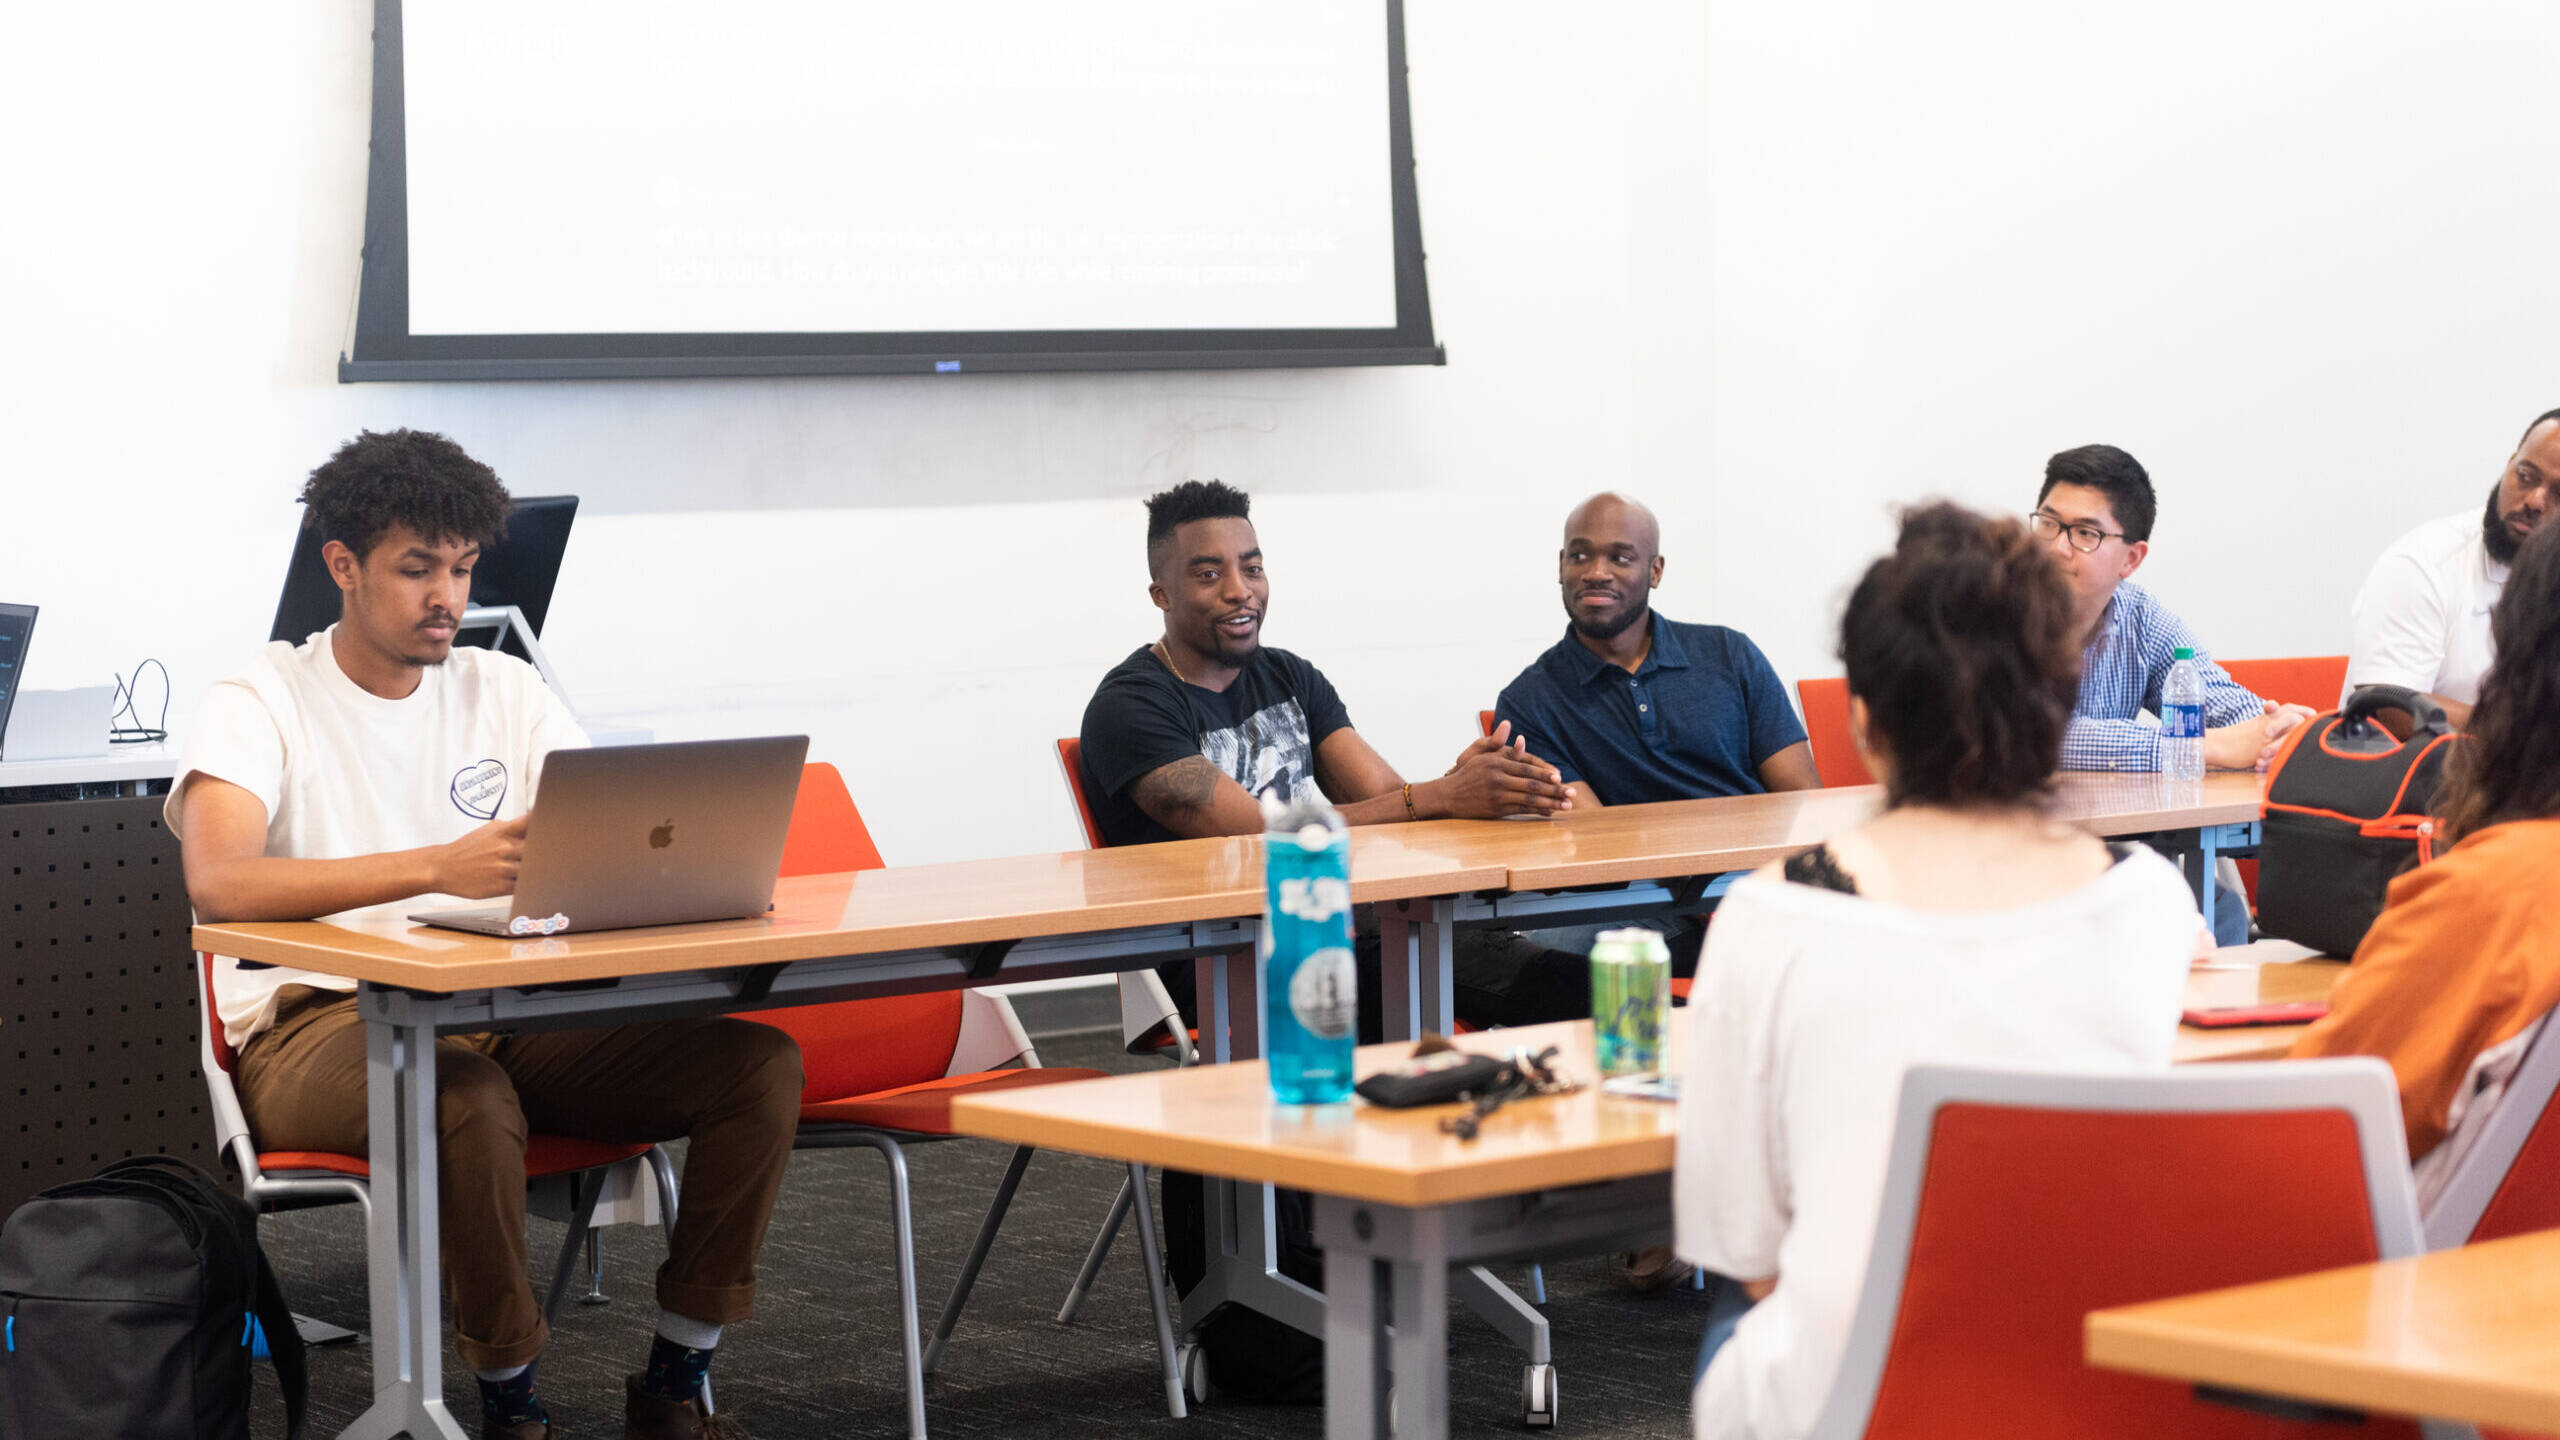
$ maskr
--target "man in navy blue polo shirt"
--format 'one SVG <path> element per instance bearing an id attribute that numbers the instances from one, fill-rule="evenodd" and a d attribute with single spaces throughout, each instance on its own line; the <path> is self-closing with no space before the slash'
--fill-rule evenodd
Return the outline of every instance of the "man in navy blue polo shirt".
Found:
<path id="1" fill-rule="evenodd" d="M 1641 502 L 1605 492 L 1582 503 L 1567 519 L 1557 574 L 1569 631 L 1500 693 L 1495 712 L 1567 781 L 1578 806 L 1628 804 L 1819 787 L 1820 782 L 1804 730 L 1769 662 L 1747 637 L 1727 627 L 1678 623 L 1651 612 L 1648 596 L 1663 574 L 1657 522 Z"/>

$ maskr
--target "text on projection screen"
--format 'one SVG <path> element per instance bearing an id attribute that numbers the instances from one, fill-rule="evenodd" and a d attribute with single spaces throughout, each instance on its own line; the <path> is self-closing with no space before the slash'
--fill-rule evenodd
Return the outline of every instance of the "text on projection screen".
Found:
<path id="1" fill-rule="evenodd" d="M 1390 328 L 1396 324 L 1385 23 L 1379 0 L 835 3 L 805 0 L 632 4 L 625 0 L 441 0 L 403 7 L 411 334 Z"/>

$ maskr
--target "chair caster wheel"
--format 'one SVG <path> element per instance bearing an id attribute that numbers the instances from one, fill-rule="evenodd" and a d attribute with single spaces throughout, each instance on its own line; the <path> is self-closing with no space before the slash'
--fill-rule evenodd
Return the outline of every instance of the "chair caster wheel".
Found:
<path id="1" fill-rule="evenodd" d="M 1557 1425 L 1558 1395 L 1556 1370 L 1552 1364 L 1524 1366 L 1522 1396 L 1522 1422 L 1527 1428 L 1550 1429 Z"/>
<path id="2" fill-rule="evenodd" d="M 1197 1342 L 1183 1342 L 1176 1347 L 1176 1367 L 1185 1393 L 1191 1405 L 1206 1405 L 1211 1397 L 1211 1387 L 1205 1353 Z"/>

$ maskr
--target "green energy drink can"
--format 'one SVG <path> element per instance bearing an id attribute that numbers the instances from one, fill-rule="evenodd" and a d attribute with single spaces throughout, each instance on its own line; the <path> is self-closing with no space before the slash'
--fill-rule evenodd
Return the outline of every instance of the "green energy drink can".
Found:
<path id="1" fill-rule="evenodd" d="M 1631 928 L 1604 932 L 1597 937 L 1590 955 L 1592 1013 L 1598 1064 L 1604 1076 L 1660 1073 L 1666 1062 L 1666 1033 L 1670 1015 L 1670 956 L 1661 934 L 1648 929 Z"/>

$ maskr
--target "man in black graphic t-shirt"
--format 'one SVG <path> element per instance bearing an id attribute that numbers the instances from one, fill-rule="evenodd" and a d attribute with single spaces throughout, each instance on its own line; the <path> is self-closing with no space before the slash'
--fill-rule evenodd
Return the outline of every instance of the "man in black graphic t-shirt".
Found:
<path id="1" fill-rule="evenodd" d="M 1079 780 L 1107 845 L 1260 832 L 1264 796 L 1285 802 L 1315 790 L 1328 798 L 1354 826 L 1430 818 L 1552 814 L 1571 806 L 1555 768 L 1507 740 L 1507 728 L 1469 745 L 1447 776 L 1408 784 L 1359 736 L 1329 681 L 1302 658 L 1258 643 L 1269 590 L 1245 495 L 1218 482 L 1188 482 L 1149 500 L 1150 595 L 1166 615 L 1165 636 L 1134 653 L 1107 675 L 1084 713 Z M 1543 948 L 1506 932 L 1469 930 L 1456 938 L 1469 960 L 1512 970 L 1543 956 Z M 1374 1038 L 1378 1011 L 1374 938 L 1363 936 L 1363 1038 Z M 1192 995 L 1185 965 L 1166 977 L 1187 1015 Z M 1483 1022 L 1507 1017 L 1472 1012 L 1462 991 L 1460 1012 Z"/>
<path id="2" fill-rule="evenodd" d="M 1572 804 L 1553 766 L 1495 738 L 1469 744 L 1448 776 L 1408 784 L 1358 735 L 1330 682 L 1303 658 L 1260 645 L 1260 624 L 1270 596 L 1261 550 L 1248 516 L 1249 496 L 1221 483 L 1192 481 L 1149 499 L 1150 596 L 1165 615 L 1165 633 L 1107 674 L 1083 716 L 1080 777 L 1106 844 L 1143 843 L 1185 837 L 1260 833 L 1263 796 L 1289 801 L 1315 788 L 1336 805 L 1350 824 L 1555 813 Z"/>
<path id="3" fill-rule="evenodd" d="M 1321 792 L 1316 763 L 1317 748 L 1336 732 L 1350 730 L 1350 719 L 1330 683 L 1312 666 L 1290 652 L 1256 646 L 1221 692 L 1176 680 L 1151 642 L 1108 674 L 1085 712 L 1082 782 L 1107 845 L 1146 843 L 1181 838 L 1130 798 L 1134 782 L 1168 764 L 1198 757 L 1259 800 L 1267 795 L 1284 803 Z"/>

